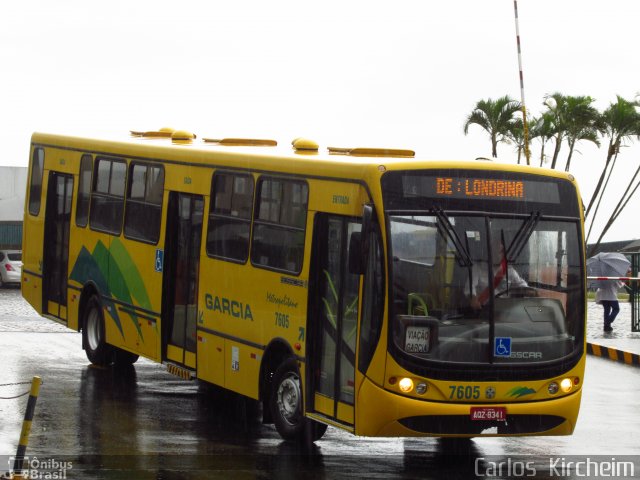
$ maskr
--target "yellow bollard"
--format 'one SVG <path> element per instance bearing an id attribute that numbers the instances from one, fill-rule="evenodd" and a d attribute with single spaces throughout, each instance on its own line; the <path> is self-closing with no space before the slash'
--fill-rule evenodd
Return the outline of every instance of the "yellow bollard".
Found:
<path id="1" fill-rule="evenodd" d="M 31 388 L 24 419 L 18 447 L 14 463 L 13 470 L 14 474 L 11 478 L 15 480 L 21 480 L 26 478 L 23 474 L 23 464 L 35 409 L 35 407 L 41 383 L 41 378 L 37 376 L 33 376 Z"/>

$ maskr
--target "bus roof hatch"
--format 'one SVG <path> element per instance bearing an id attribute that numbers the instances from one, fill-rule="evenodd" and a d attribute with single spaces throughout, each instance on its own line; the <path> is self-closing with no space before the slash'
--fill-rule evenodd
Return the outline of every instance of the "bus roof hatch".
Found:
<path id="1" fill-rule="evenodd" d="M 277 146 L 277 141 L 269 139 L 236 138 L 227 138 L 219 139 L 203 138 L 204 143 L 214 143 L 219 145 L 228 146 Z"/>
<path id="2" fill-rule="evenodd" d="M 329 154 L 356 156 L 392 157 L 415 157 L 415 153 L 413 150 L 403 149 L 370 148 L 350 148 L 328 147 Z"/>

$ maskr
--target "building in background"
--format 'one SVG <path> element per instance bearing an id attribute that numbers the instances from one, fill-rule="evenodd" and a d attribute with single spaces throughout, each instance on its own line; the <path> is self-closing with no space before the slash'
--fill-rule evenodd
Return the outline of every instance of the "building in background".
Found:
<path id="1" fill-rule="evenodd" d="M 636 253 L 640 253 L 640 240 L 621 240 L 623 241 L 604 242 L 598 245 L 598 248 L 592 251 L 593 244 L 587 244 L 587 252 L 589 252 L 590 256 L 594 256 L 601 252 L 618 252 L 626 254 Z"/>
<path id="2" fill-rule="evenodd" d="M 0 167 L 0 248 L 11 249 L 21 249 L 22 241 L 22 228 L 27 180 L 27 167 Z"/>

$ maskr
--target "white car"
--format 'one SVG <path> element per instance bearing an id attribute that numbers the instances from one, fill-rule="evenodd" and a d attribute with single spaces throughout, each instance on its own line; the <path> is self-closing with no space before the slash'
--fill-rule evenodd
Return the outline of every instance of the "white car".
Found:
<path id="1" fill-rule="evenodd" d="M 22 262 L 22 252 L 19 250 L 0 250 L 0 287 L 4 287 L 8 284 L 14 284 L 19 285 L 21 281 L 21 275 L 23 263 Z"/>

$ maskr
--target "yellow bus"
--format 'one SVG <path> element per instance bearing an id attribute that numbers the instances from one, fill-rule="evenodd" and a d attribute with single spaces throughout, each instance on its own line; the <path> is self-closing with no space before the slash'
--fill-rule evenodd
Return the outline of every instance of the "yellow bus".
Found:
<path id="1" fill-rule="evenodd" d="M 422 436 L 455 437 L 571 434 L 577 421 L 585 363 L 585 283 L 582 204 L 573 176 L 561 172 L 482 161 L 437 161 L 417 159 L 411 150 L 355 148 L 321 148 L 309 139 L 297 139 L 284 149 L 271 139 L 198 139 L 190 132 L 166 130 L 132 133 L 113 140 L 35 133 L 32 137 L 24 222 L 22 294 L 40 314 L 82 333 L 82 345 L 92 364 L 132 364 L 140 356 L 165 364 L 171 373 L 213 384 L 262 402 L 264 423 L 273 422 L 283 439 L 319 439 L 329 425 L 363 436 Z"/>

